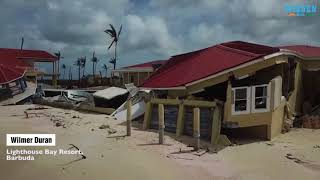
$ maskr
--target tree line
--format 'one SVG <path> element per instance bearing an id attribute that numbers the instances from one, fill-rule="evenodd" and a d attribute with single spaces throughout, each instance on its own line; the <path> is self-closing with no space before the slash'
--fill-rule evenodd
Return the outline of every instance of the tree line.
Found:
<path id="1" fill-rule="evenodd" d="M 116 30 L 112 24 L 109 24 L 110 28 L 106 29 L 104 32 L 112 39 L 110 44 L 108 45 L 107 50 L 110 50 L 112 46 L 113 48 L 114 46 L 114 56 L 110 58 L 109 62 L 113 67 L 113 69 L 116 69 L 116 65 L 118 60 L 117 53 L 117 49 L 119 41 L 119 39 L 122 29 L 122 24 L 120 27 L 118 31 L 116 31 Z M 80 86 L 81 80 L 81 79 L 85 77 L 85 71 L 87 63 L 87 58 L 85 55 L 84 57 L 80 57 L 75 61 L 73 65 L 77 67 L 79 84 Z M 95 54 L 95 51 L 93 51 L 92 58 L 91 56 L 90 60 L 92 64 L 92 74 L 93 78 L 95 78 L 97 69 L 98 62 L 101 60 L 97 58 Z M 105 71 L 105 77 L 107 77 L 108 71 L 108 70 L 112 68 L 105 63 L 104 63 L 101 69 Z M 62 78 L 65 79 L 66 72 L 67 70 L 67 65 L 62 63 L 61 68 L 63 70 L 63 74 Z M 72 81 L 72 66 L 69 66 L 68 79 Z M 56 53 L 55 54 L 60 62 L 61 58 L 62 59 L 60 52 Z M 99 72 L 102 77 L 102 73 L 100 70 Z"/>

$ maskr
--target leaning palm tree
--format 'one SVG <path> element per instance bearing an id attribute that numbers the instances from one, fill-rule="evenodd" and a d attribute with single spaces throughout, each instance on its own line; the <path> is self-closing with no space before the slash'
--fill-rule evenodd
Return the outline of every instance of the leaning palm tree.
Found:
<path id="1" fill-rule="evenodd" d="M 95 52 L 93 52 L 93 56 L 92 56 L 91 60 L 93 64 L 92 67 L 93 65 L 93 70 L 92 68 L 93 72 L 93 78 L 95 79 L 96 65 L 98 63 L 99 59 L 96 57 L 95 56 Z"/>
<path id="2" fill-rule="evenodd" d="M 65 79 L 65 77 L 66 65 L 64 64 L 63 63 L 61 68 L 63 69 L 63 79 Z"/>
<path id="3" fill-rule="evenodd" d="M 111 43 L 108 48 L 108 50 L 113 46 L 111 45 L 115 44 L 114 53 L 114 57 L 115 61 L 113 65 L 114 70 L 116 68 L 117 54 L 117 47 L 121 31 L 122 31 L 122 24 L 120 27 L 118 32 L 117 32 L 112 24 L 108 24 L 110 25 L 110 29 L 106 29 L 104 32 L 106 33 L 113 39 Z"/>

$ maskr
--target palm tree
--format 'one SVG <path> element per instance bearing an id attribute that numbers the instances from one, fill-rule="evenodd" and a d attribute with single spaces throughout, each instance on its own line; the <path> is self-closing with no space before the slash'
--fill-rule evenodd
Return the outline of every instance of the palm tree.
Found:
<path id="1" fill-rule="evenodd" d="M 93 78 L 95 79 L 96 65 L 98 63 L 99 59 L 96 57 L 95 56 L 95 52 L 93 52 L 93 55 L 91 60 L 93 64 Z"/>
<path id="2" fill-rule="evenodd" d="M 69 79 L 71 82 L 72 78 L 72 74 L 71 65 L 69 68 Z"/>
<path id="3" fill-rule="evenodd" d="M 58 74 L 60 78 L 60 60 L 64 58 L 63 56 L 62 58 L 60 51 L 56 52 L 58 53 L 54 53 L 58 60 L 57 59 L 58 67 Z"/>
<path id="4" fill-rule="evenodd" d="M 78 58 L 75 62 L 74 65 L 77 66 L 78 66 L 78 79 L 79 77 L 78 81 L 80 87 L 81 80 L 80 75 L 81 77 L 81 72 L 82 62 L 82 58 Z"/>
<path id="5" fill-rule="evenodd" d="M 113 66 L 114 68 L 116 65 L 116 58 L 112 57 L 114 58 L 110 58 L 109 63 L 114 65 Z"/>
<path id="6" fill-rule="evenodd" d="M 63 79 L 65 79 L 65 75 L 66 65 L 64 64 L 63 63 L 61 68 L 63 69 Z"/>
<path id="7" fill-rule="evenodd" d="M 22 37 L 21 40 L 21 49 L 20 47 L 21 51 L 23 49 L 24 41 L 24 37 Z"/>
<path id="8" fill-rule="evenodd" d="M 109 68 L 105 63 L 103 66 L 104 71 L 105 69 L 106 76 L 107 78 L 107 73 Z"/>
<path id="9" fill-rule="evenodd" d="M 108 34 L 111 38 L 113 38 L 112 42 L 111 43 L 108 48 L 108 50 L 113 46 L 111 45 L 115 44 L 114 53 L 114 61 L 113 66 L 114 70 L 116 68 L 117 54 L 117 47 L 119 39 L 120 34 L 122 30 L 122 24 L 120 27 L 118 32 L 117 32 L 112 24 L 108 24 L 110 25 L 110 29 L 106 29 L 104 32 Z"/>
<path id="10" fill-rule="evenodd" d="M 86 76 L 85 75 L 85 71 L 86 61 L 86 57 L 87 56 L 81 58 L 81 67 L 83 70 L 82 77 Z"/>

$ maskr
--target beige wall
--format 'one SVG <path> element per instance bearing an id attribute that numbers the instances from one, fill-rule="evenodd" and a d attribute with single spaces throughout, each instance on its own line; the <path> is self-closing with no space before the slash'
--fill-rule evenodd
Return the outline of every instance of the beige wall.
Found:
<path id="1" fill-rule="evenodd" d="M 282 128 L 284 119 L 284 108 L 286 104 L 285 101 L 281 101 L 280 105 L 274 107 L 270 107 L 270 112 L 262 113 L 253 113 L 241 115 L 231 115 L 231 95 L 229 95 L 225 104 L 225 116 L 224 121 L 228 122 L 238 122 L 240 127 L 246 127 L 260 125 L 268 125 L 268 136 L 267 134 L 268 139 L 271 139 L 277 135 L 281 133 Z M 301 63 L 298 62 L 296 67 L 295 76 L 295 88 L 289 97 L 287 103 L 293 113 L 298 114 L 301 112 L 301 108 L 303 97 L 302 72 L 302 68 Z M 268 80 L 270 77 L 277 76 L 282 74 L 282 65 L 277 65 L 264 69 L 256 73 L 257 79 L 264 81 Z M 279 90 L 282 86 L 281 80 L 276 82 L 275 83 L 275 79 L 272 85 L 277 84 L 277 88 L 271 87 L 271 106 L 274 104 L 274 97 L 280 98 L 282 96 Z M 230 94 L 232 90 L 229 87 L 227 94 Z"/>
<path id="2" fill-rule="evenodd" d="M 150 72 L 122 72 L 121 75 L 123 78 L 123 85 L 126 84 L 130 83 L 134 83 L 135 86 L 137 86 L 144 82 L 149 76 L 152 73 Z M 132 78 L 133 77 L 134 82 L 131 82 Z"/>
<path id="3" fill-rule="evenodd" d="M 271 139 L 280 134 L 281 134 L 282 129 L 284 120 L 284 113 L 285 101 L 282 101 L 280 105 L 272 112 L 272 116 L 271 123 L 268 127 L 268 139 Z"/>

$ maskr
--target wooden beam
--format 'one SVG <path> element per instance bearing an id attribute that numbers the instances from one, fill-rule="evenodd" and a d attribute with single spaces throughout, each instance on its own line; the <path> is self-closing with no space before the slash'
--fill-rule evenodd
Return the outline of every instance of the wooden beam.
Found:
<path id="1" fill-rule="evenodd" d="M 180 104 L 180 100 L 176 99 L 163 99 L 153 98 L 152 100 L 151 98 L 151 103 L 153 104 L 157 104 L 172 105 L 178 105 Z"/>
<path id="2" fill-rule="evenodd" d="M 159 104 L 158 107 L 159 119 L 158 117 L 159 121 L 159 144 L 163 144 L 164 142 L 164 130 L 165 126 L 164 121 L 164 106 L 163 104 Z"/>
<path id="3" fill-rule="evenodd" d="M 207 101 L 193 100 L 188 100 L 170 99 L 163 99 L 153 98 L 152 100 L 151 98 L 151 103 L 154 104 L 174 105 L 178 105 L 182 103 L 183 104 L 186 106 L 201 107 L 214 107 L 216 106 L 216 102 Z"/>
<path id="4" fill-rule="evenodd" d="M 146 103 L 146 108 L 144 116 L 143 129 L 144 130 L 148 129 L 150 126 L 151 119 L 152 105 L 150 101 Z"/>
<path id="5" fill-rule="evenodd" d="M 214 107 L 216 106 L 216 102 L 207 101 L 193 100 L 184 100 L 183 103 L 185 106 L 203 107 Z"/>
<path id="6" fill-rule="evenodd" d="M 194 108 L 193 111 L 193 135 L 195 139 L 195 144 L 194 148 L 196 151 L 200 149 L 200 108 Z"/>
<path id="7" fill-rule="evenodd" d="M 220 133 L 221 127 L 221 121 L 220 117 L 221 117 L 220 113 L 220 109 L 221 108 L 217 107 L 215 109 L 214 107 L 213 118 L 212 129 L 211 140 L 211 144 L 214 145 L 218 144 L 219 140 Z"/>
<path id="8" fill-rule="evenodd" d="M 184 105 L 181 103 L 180 105 L 179 103 L 179 107 L 177 120 L 176 135 L 177 136 L 181 136 L 184 130 Z"/>
<path id="9" fill-rule="evenodd" d="M 127 128 L 127 136 L 131 136 L 131 112 L 132 100 L 130 99 L 128 100 L 127 101 L 127 124 L 126 122 Z"/>

